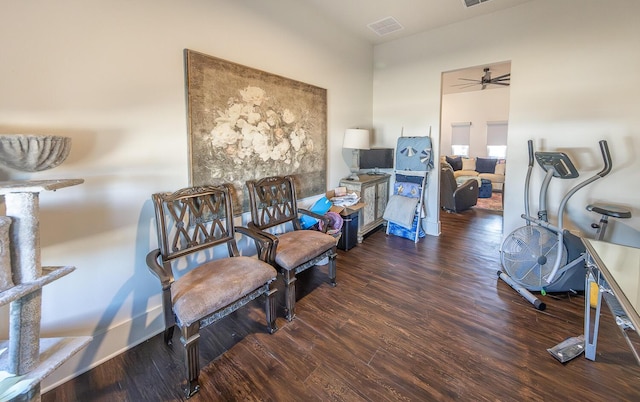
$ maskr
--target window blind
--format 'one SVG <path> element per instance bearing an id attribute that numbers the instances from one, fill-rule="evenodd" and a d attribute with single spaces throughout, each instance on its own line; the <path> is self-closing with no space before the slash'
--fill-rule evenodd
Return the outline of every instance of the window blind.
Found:
<path id="1" fill-rule="evenodd" d="M 452 128 L 451 145 L 470 145 L 470 130 L 471 122 L 463 122 L 459 123 L 451 123 Z"/>
<path id="2" fill-rule="evenodd" d="M 508 122 L 504 121 L 497 122 L 487 122 L 487 146 L 506 146 L 507 144 Z"/>

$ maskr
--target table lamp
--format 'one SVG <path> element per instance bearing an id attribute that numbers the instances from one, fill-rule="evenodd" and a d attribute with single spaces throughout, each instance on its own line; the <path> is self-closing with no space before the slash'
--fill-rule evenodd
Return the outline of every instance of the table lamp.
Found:
<path id="1" fill-rule="evenodd" d="M 351 180 L 358 180 L 359 162 L 359 149 L 370 149 L 370 137 L 369 130 L 363 129 L 346 129 L 343 142 L 343 148 L 352 149 L 352 156 L 351 175 L 346 179 Z"/>

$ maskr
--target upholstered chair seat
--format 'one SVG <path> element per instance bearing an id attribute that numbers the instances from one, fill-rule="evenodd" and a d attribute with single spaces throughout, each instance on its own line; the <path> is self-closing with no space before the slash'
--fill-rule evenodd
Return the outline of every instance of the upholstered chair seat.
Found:
<path id="1" fill-rule="evenodd" d="M 171 288 L 171 294 L 174 313 L 182 325 L 190 325 L 202 318 L 218 311 L 266 283 L 275 279 L 276 273 L 272 266 L 265 264 L 256 264 L 256 258 L 243 256 L 239 256 L 232 259 L 228 258 L 210 261 L 189 272 L 174 282 Z M 215 275 L 210 274 L 215 271 Z"/>
<path id="2" fill-rule="evenodd" d="M 336 246 L 336 240 L 334 237 L 318 231 L 310 230 L 300 230 L 287 232 L 278 236 L 278 243 L 275 261 L 278 266 L 289 271 L 296 270 L 299 272 L 305 269 L 305 263 L 313 260 L 318 254 L 322 254 L 330 250 Z M 301 244 L 305 245 L 302 248 Z"/>

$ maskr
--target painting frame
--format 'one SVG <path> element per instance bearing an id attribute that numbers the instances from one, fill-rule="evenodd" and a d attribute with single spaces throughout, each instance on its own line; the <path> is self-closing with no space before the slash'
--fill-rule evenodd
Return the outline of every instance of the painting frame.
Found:
<path id="1" fill-rule="evenodd" d="M 229 184 L 233 187 L 235 215 L 249 211 L 246 181 L 272 176 L 291 175 L 295 178 L 297 197 L 302 198 L 325 193 L 327 180 L 327 90 L 322 88 L 191 50 L 185 48 L 184 53 L 188 128 L 189 180 L 190 186 Z"/>

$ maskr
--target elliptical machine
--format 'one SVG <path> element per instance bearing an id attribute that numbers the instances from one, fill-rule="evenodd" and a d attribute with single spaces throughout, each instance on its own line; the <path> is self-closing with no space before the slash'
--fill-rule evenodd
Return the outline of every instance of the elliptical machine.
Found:
<path id="1" fill-rule="evenodd" d="M 549 292 L 583 291 L 585 284 L 584 246 L 581 240 L 564 228 L 563 223 L 567 202 L 580 189 L 607 175 L 611 170 L 611 158 L 606 140 L 601 140 L 599 144 L 605 167 L 595 175 L 579 183 L 570 189 L 562 199 L 557 212 L 557 227 L 548 222 L 547 193 L 552 178 L 567 179 L 577 178 L 579 174 L 569 157 L 563 152 L 533 152 L 533 142 L 528 140 L 529 161 L 525 184 L 524 200 L 525 212 L 521 217 L 526 221 L 526 225 L 515 230 L 505 238 L 500 250 L 503 271 L 498 271 L 498 276 L 531 303 L 539 310 L 544 310 L 547 306 L 530 292 L 537 291 L 544 295 Z M 529 197 L 531 174 L 535 160 L 546 173 L 541 186 L 539 198 L 539 210 L 536 217 L 530 216 Z"/>

